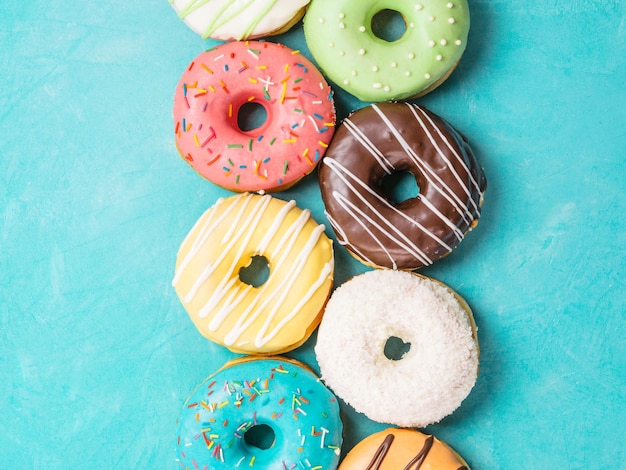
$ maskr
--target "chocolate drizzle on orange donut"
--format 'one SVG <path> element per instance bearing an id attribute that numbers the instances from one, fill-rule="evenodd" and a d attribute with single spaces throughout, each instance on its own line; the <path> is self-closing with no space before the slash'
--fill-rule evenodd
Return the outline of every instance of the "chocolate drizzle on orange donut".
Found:
<path id="1" fill-rule="evenodd" d="M 365 469 L 368 470 L 378 470 L 384 459 L 394 439 L 394 434 L 388 434 L 377 450 L 372 460 Z"/>
<path id="2" fill-rule="evenodd" d="M 372 105 L 357 111 L 343 121 L 328 149 L 320 171 L 320 184 L 327 215 L 339 242 L 358 258 L 370 265 L 395 269 L 413 270 L 430 264 L 451 252 L 477 223 L 486 185 L 485 176 L 465 138 L 443 119 L 422 107 L 409 103 L 381 103 Z M 419 192 L 418 196 L 396 204 L 381 187 L 381 182 L 386 176 L 406 170 L 415 176 Z"/>
<path id="3" fill-rule="evenodd" d="M 376 451 L 371 461 L 368 465 L 365 470 L 379 470 L 393 442 L 394 438 L 394 434 L 388 434 Z M 411 461 L 405 466 L 403 470 L 419 470 L 427 457 L 434 443 L 434 436 L 428 436 L 424 443 L 423 447 L 421 449 Z M 456 470 L 468 470 L 467 466 L 461 466 Z"/>
<path id="4" fill-rule="evenodd" d="M 419 470 L 431 449 L 434 441 L 434 437 L 430 436 L 425 440 L 423 448 L 420 451 L 407 465 L 404 470 L 413 470 L 413 466 L 415 466 L 414 470 Z"/>

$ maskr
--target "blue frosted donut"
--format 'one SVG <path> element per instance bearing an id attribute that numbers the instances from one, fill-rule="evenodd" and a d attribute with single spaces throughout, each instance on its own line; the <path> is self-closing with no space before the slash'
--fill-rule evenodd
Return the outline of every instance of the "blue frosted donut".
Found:
<path id="1" fill-rule="evenodd" d="M 337 468 L 342 440 L 342 427 L 337 400 L 312 371 L 297 361 L 278 357 L 262 358 L 243 357 L 229 362 L 199 385 L 184 404 L 178 424 L 177 462 L 182 469 L 232 469 L 241 468 L 329 470 Z"/>

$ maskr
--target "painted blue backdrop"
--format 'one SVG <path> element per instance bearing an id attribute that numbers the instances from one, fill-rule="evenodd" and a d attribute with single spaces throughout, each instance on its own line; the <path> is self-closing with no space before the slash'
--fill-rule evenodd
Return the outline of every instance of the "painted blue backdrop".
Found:
<path id="1" fill-rule="evenodd" d="M 213 43 L 201 40 L 178 19 L 166 0 L 91 2 L 2 0 L 0 12 L 0 467 L 13 469 L 174 468 L 175 421 L 185 398 L 199 381 L 234 355 L 198 335 L 170 285 L 177 246 L 199 215 L 225 192 L 198 177 L 178 156 L 173 144 L 172 96 L 180 74 L 194 56 Z M 453 255 L 422 271 L 457 289 L 474 308 L 482 351 L 480 376 L 474 390 L 456 413 L 427 430 L 452 444 L 475 469 L 625 468 L 626 376 L 625 268 L 626 234 L 626 3 L 622 0 L 470 0 L 473 21 L 468 48 L 457 70 L 442 87 L 418 101 L 446 118 L 470 138 L 490 183 L 480 224 Z M 278 197 L 295 199 L 321 222 L 326 222 L 314 174 Z M 384 428 L 343 405 L 346 426 L 345 451 L 370 433 Z M 336 245 L 336 284 L 365 269 Z M 289 33 L 274 39 L 308 53 L 300 24 Z M 339 118 L 364 104 L 338 90 L 336 95 Z M 313 351 L 315 336 L 292 354 L 317 369 Z"/>

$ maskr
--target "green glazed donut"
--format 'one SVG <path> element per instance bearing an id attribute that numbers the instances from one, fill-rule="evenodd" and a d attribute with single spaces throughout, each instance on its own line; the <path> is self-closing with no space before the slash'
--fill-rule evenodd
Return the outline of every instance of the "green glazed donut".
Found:
<path id="1" fill-rule="evenodd" d="M 315 60 L 328 77 L 339 86 L 363 101 L 375 102 L 410 98 L 423 95 L 435 88 L 448 77 L 459 61 L 465 49 L 470 25 L 469 8 L 466 0 L 313 0 L 305 16 L 304 29 L 307 44 Z M 372 20 L 386 9 L 402 15 L 406 29 L 398 39 L 389 41 L 378 36 L 372 28 Z"/>

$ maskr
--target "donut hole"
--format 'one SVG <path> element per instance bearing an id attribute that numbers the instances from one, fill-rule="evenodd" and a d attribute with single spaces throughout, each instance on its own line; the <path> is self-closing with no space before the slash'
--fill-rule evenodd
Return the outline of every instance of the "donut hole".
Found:
<path id="1" fill-rule="evenodd" d="M 397 11 L 388 9 L 384 9 L 375 14 L 372 18 L 371 23 L 371 32 L 378 38 L 387 42 L 394 42 L 400 39 L 405 33 L 407 29 L 407 24 L 404 15 Z"/>
<path id="2" fill-rule="evenodd" d="M 268 424 L 257 424 L 248 429 L 244 434 L 244 439 L 247 445 L 263 450 L 269 449 L 274 445 L 276 438 L 274 430 Z"/>
<path id="3" fill-rule="evenodd" d="M 402 359 L 409 351 L 411 347 L 411 342 L 404 342 L 401 338 L 394 336 L 390 336 L 387 340 L 384 347 L 384 356 L 393 361 L 397 361 Z"/>
<path id="4" fill-rule="evenodd" d="M 269 264 L 266 258 L 261 255 L 255 255 L 250 258 L 249 264 L 239 269 L 239 279 L 244 283 L 256 288 L 261 286 L 268 280 L 270 271 L 269 268 Z"/>
<path id="5" fill-rule="evenodd" d="M 394 205 L 399 205 L 406 201 L 416 198 L 419 194 L 419 188 L 415 175 L 407 170 L 400 170 L 385 175 L 379 182 L 379 186 L 385 197 Z"/>
<path id="6" fill-rule="evenodd" d="M 261 104 L 257 102 L 246 102 L 239 107 L 237 114 L 237 125 L 242 132 L 251 132 L 263 126 L 267 122 L 268 114 L 267 109 Z"/>

